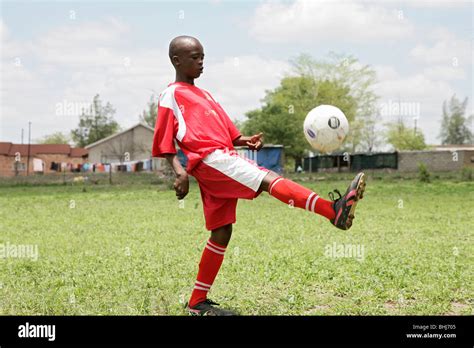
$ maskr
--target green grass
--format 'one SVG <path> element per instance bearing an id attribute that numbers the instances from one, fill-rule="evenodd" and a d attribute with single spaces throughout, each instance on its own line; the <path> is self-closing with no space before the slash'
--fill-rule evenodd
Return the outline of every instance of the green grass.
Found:
<path id="1" fill-rule="evenodd" d="M 368 182 L 365 198 L 359 205 L 354 226 L 350 231 L 339 231 L 322 218 L 296 208 L 292 209 L 264 193 L 254 201 L 239 200 L 236 225 L 223 265 L 209 297 L 245 315 L 473 314 L 474 216 L 474 182 L 435 181 L 426 185 L 413 180 L 374 180 Z M 0 243 L 37 245 L 40 253 L 37 261 L 24 258 L 0 258 L 0 314 L 13 315 L 108 315 L 184 315 L 183 302 L 187 300 L 194 282 L 201 253 L 209 234 L 205 229 L 198 186 L 194 183 L 182 209 L 172 191 L 146 184 L 125 186 L 90 185 L 84 193 L 82 185 L 25 187 L 4 187 L 0 189 Z M 333 258 L 325 255 L 325 247 L 334 243 L 364 246 L 364 259 L 360 261 L 353 257 Z M 327 192 L 337 187 L 344 191 L 347 181 L 305 181 L 305 185 L 327 197 Z"/>

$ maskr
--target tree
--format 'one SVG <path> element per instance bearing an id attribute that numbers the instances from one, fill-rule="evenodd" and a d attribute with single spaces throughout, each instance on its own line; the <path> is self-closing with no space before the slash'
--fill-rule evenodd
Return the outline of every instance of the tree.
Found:
<path id="1" fill-rule="evenodd" d="M 71 131 L 71 136 L 77 147 L 83 147 L 113 134 L 117 132 L 120 127 L 113 117 L 115 110 L 109 102 L 103 107 L 99 94 L 94 96 L 91 106 L 87 111 L 83 109 L 80 118 L 78 128 Z"/>
<path id="2" fill-rule="evenodd" d="M 397 151 L 410 150 L 422 150 L 427 148 L 424 139 L 424 135 L 420 131 L 413 128 L 407 127 L 401 119 L 400 121 L 388 124 L 387 140 Z"/>
<path id="3" fill-rule="evenodd" d="M 157 116 L 158 103 L 155 94 L 152 94 L 146 108 L 139 117 L 140 121 L 145 123 L 154 129 Z"/>
<path id="4" fill-rule="evenodd" d="M 447 101 L 443 101 L 443 114 L 440 134 L 441 144 L 462 144 L 471 143 L 473 140 L 473 135 L 468 126 L 469 121 L 472 120 L 473 116 L 467 117 L 463 116 L 465 115 L 468 99 L 466 97 L 462 103 L 453 94 L 448 107 Z"/>
<path id="5" fill-rule="evenodd" d="M 70 140 L 70 138 L 65 134 L 61 132 L 56 132 L 49 135 L 47 135 L 42 138 L 38 140 L 38 144 L 69 144 Z"/>
<path id="6" fill-rule="evenodd" d="M 376 103 L 378 99 L 373 87 L 376 82 L 376 72 L 368 65 L 362 65 L 356 57 L 337 54 L 331 51 L 326 58 L 321 60 L 317 60 L 308 55 L 304 54 L 297 57 L 292 63 L 294 70 L 298 76 L 307 76 L 311 78 L 315 81 L 322 81 L 327 80 L 332 81 L 341 86 L 348 88 L 350 96 L 354 98 L 357 104 L 354 117 L 346 144 L 350 145 L 352 151 L 360 150 L 371 151 L 374 146 L 378 144 L 378 134 L 375 130 L 377 107 Z"/>
<path id="7" fill-rule="evenodd" d="M 304 154 L 304 149 L 311 149 L 303 134 L 303 124 L 305 116 L 315 105 L 326 104 L 334 105 L 342 109 L 350 121 L 354 119 L 357 105 L 353 97 L 349 95 L 349 89 L 333 81 L 324 80 L 319 82 L 308 76 L 301 77 L 287 77 L 283 79 L 278 87 L 272 91 L 266 91 L 266 95 L 262 101 L 264 105 L 259 109 L 246 112 L 247 119 L 242 126 L 242 132 L 248 134 L 263 132 L 266 143 L 282 144 L 286 146 L 285 153 L 295 159 L 297 165 L 301 162 L 301 158 Z"/>

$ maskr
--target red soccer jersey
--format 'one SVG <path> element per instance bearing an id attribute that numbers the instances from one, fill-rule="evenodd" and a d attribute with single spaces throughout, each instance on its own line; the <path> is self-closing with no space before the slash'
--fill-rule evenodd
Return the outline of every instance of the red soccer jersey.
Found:
<path id="1" fill-rule="evenodd" d="M 221 106 L 216 102 L 208 92 L 193 85 L 182 82 L 177 82 L 169 85 L 161 94 L 159 98 L 157 118 L 155 128 L 152 150 L 152 157 L 165 157 L 162 155 L 176 153 L 174 139 L 176 139 L 179 146 L 188 159 L 187 169 L 189 173 L 204 158 L 210 153 L 217 149 L 233 149 L 233 141 L 241 135 Z"/>

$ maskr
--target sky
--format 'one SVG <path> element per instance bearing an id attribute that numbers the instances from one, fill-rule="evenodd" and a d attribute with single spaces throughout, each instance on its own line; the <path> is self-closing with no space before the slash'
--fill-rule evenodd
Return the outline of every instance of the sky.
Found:
<path id="1" fill-rule="evenodd" d="M 402 117 L 410 125 L 415 124 L 424 133 L 427 143 L 438 144 L 443 101 L 455 94 L 459 98 L 469 97 L 468 112 L 473 114 L 473 3 L 469 1 L 340 1 L 172 1 L 0 1 L 0 37 L 1 41 L 0 82 L 0 141 L 21 143 L 21 129 L 25 130 L 23 142 L 27 142 L 28 125 L 31 121 L 32 142 L 54 132 L 68 132 L 77 126 L 82 107 L 89 105 L 96 93 L 100 94 L 102 101 L 111 103 L 116 110 L 115 118 L 123 129 L 135 125 L 153 93 L 158 95 L 174 78 L 174 70 L 167 56 L 168 45 L 173 36 L 190 35 L 199 38 L 205 49 L 204 73 L 196 82 L 197 86 L 207 89 L 224 108 L 233 120 L 245 120 L 245 112 L 259 107 L 266 91 L 276 88 L 283 77 L 291 73 L 290 61 L 303 52 L 317 59 L 324 59 L 329 52 L 352 55 L 365 65 L 370 65 L 377 73 L 376 93 L 381 114 L 378 127 Z"/>

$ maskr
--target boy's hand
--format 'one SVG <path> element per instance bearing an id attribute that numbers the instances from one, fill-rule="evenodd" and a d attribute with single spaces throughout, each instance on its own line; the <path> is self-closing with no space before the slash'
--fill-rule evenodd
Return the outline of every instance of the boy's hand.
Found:
<path id="1" fill-rule="evenodd" d="M 250 137 L 250 138 L 246 143 L 252 151 L 253 150 L 259 151 L 263 146 L 263 142 L 261 139 L 263 135 L 263 133 L 261 132 L 257 134 Z"/>
<path id="2" fill-rule="evenodd" d="M 189 191 L 189 181 L 188 174 L 185 172 L 182 173 L 177 175 L 177 176 L 173 185 L 176 192 L 176 195 L 179 200 L 183 199 L 188 193 Z"/>

